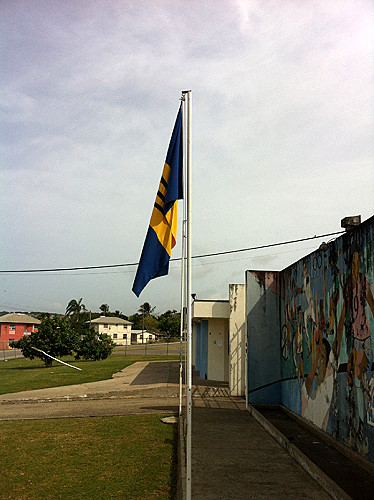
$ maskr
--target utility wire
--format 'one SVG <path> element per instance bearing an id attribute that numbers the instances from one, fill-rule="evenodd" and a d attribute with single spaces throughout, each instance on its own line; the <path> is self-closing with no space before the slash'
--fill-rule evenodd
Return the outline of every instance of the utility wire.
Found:
<path id="1" fill-rule="evenodd" d="M 192 256 L 192 259 L 204 258 L 250 251 L 291 244 L 337 235 L 344 233 L 344 231 L 340 231 L 336 232 L 330 233 L 310 237 L 263 245 L 233 250 L 204 254 Z M 54 272 L 83 270 L 102 269 L 137 266 L 139 262 L 134 263 L 129 263 L 106 265 L 63 268 L 32 269 L 16 270 L 0 270 L 0 274 L 28 273 Z M 179 257 L 180 258 L 171 258 L 170 261 L 179 261 L 183 258 Z"/>

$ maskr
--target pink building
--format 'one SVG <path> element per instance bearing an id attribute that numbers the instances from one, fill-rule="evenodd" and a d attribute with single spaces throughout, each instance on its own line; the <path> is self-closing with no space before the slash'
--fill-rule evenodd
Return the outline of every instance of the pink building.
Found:
<path id="1" fill-rule="evenodd" d="M 29 334 L 34 331 L 37 331 L 37 325 L 41 324 L 41 321 L 31 316 L 25 314 L 17 313 L 11 313 L 0 316 L 0 349 L 9 349 L 9 341 L 22 339 L 21 338 L 25 335 Z"/>

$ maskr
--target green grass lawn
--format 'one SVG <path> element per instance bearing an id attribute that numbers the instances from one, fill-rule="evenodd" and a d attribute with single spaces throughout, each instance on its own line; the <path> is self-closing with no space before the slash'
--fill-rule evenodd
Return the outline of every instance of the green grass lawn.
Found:
<path id="1" fill-rule="evenodd" d="M 121 417 L 112 417 L 0 422 L 0 445 L 2 464 L 2 479 L 0 483 L 0 499 L 124 499 L 128 500 L 151 499 L 171 499 L 175 488 L 175 454 L 176 426 L 162 424 L 158 415 L 130 415 Z"/>
<path id="2" fill-rule="evenodd" d="M 129 355 L 125 356 L 120 352 L 115 352 L 105 360 L 101 361 L 87 361 L 83 360 L 75 361 L 73 357 L 63 357 L 62 360 L 81 368 L 81 372 L 54 361 L 52 366 L 47 368 L 42 361 L 36 359 L 32 360 L 20 358 L 0 362 L 0 394 L 6 394 L 14 392 L 60 386 L 78 384 L 108 379 L 115 373 L 137 361 L 176 360 L 180 357 L 176 356 Z"/>

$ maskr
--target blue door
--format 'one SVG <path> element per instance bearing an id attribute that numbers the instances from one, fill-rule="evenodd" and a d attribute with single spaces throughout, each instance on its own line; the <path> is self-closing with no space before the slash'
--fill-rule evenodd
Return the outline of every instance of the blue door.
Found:
<path id="1" fill-rule="evenodd" d="M 207 380 L 208 366 L 208 320 L 203 320 L 200 324 L 200 354 L 201 352 L 200 359 L 200 378 Z"/>
<path id="2" fill-rule="evenodd" d="M 195 370 L 199 372 L 200 371 L 201 359 L 201 323 L 197 323 L 195 326 Z"/>

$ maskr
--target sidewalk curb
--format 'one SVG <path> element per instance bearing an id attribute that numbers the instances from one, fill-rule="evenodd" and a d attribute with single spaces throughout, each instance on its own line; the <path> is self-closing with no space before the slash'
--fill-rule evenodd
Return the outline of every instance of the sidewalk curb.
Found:
<path id="1" fill-rule="evenodd" d="M 280 446 L 285 449 L 314 480 L 319 483 L 322 488 L 335 500 L 352 500 L 352 498 L 346 493 L 333 481 L 293 444 L 258 411 L 253 406 L 249 404 L 247 409 L 251 416 L 276 440 Z"/>
<path id="2" fill-rule="evenodd" d="M 140 392 L 139 393 L 130 395 L 127 393 L 123 393 L 111 395 L 95 395 L 73 396 L 68 396 L 45 398 L 32 398 L 28 399 L 16 400 L 6 400 L 0 401 L 0 405 L 10 405 L 40 403 L 69 402 L 74 401 L 91 401 L 102 400 L 125 399 L 137 399 L 141 398 L 148 399 L 146 398 L 153 399 L 155 396 L 155 394 L 149 394 L 145 395 Z M 176 394 L 165 394 L 161 395 L 156 393 L 157 398 L 161 399 L 176 398 L 180 396 Z"/>

